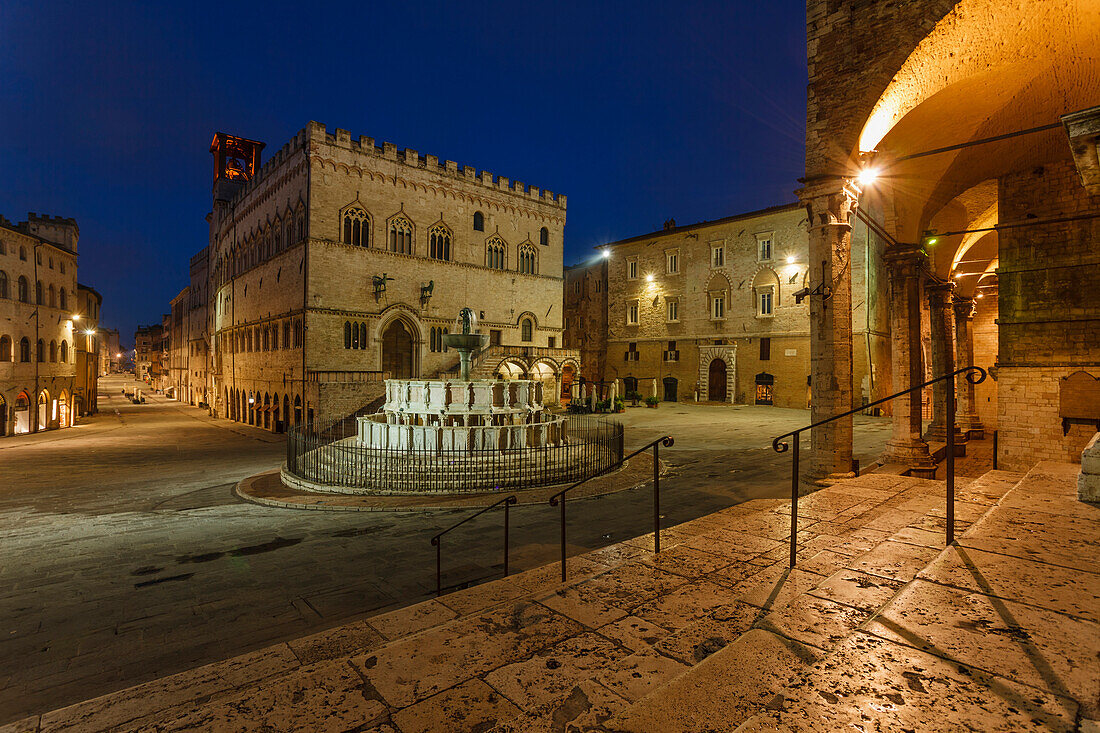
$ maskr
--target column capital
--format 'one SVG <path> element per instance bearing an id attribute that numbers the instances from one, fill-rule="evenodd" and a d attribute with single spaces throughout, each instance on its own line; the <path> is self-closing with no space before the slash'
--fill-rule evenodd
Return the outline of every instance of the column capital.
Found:
<path id="1" fill-rule="evenodd" d="M 973 298 L 960 295 L 956 293 L 953 298 L 953 307 L 957 319 L 961 319 L 970 320 L 974 317 L 976 309 L 976 302 Z"/>
<path id="2" fill-rule="evenodd" d="M 930 306 L 946 309 L 952 302 L 953 293 L 955 286 L 954 282 L 934 280 L 925 284 L 925 291 L 927 295 Z"/>
<path id="3" fill-rule="evenodd" d="M 897 275 L 908 276 L 914 275 L 923 270 L 927 270 L 929 261 L 928 255 L 919 245 L 911 244 L 899 244 L 887 246 L 884 251 L 884 260 L 891 269 L 892 273 Z"/>
<path id="4" fill-rule="evenodd" d="M 795 192 L 807 209 L 810 226 L 825 226 L 832 225 L 851 226 L 851 217 L 858 203 L 858 193 L 849 187 L 843 179 L 829 179 L 808 184 Z"/>

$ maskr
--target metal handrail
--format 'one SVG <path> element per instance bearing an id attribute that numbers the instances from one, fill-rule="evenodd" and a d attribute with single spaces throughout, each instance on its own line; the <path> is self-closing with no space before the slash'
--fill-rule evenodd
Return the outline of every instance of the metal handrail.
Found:
<path id="1" fill-rule="evenodd" d="M 946 402 L 946 421 L 947 502 L 946 511 L 947 516 L 946 539 L 947 546 L 954 542 L 954 470 L 955 376 L 965 373 L 968 381 L 975 385 L 983 382 L 987 375 L 983 368 L 971 365 L 940 376 L 891 395 L 773 438 L 772 447 L 778 453 L 786 452 L 790 446 L 785 442 L 779 442 L 784 438 L 793 437 L 790 560 L 790 567 L 795 568 L 797 545 L 797 509 L 799 494 L 798 488 L 799 440 L 800 433 L 878 405 L 945 380 L 949 380 L 948 398 Z"/>
<path id="2" fill-rule="evenodd" d="M 438 598 L 441 594 L 441 541 L 442 536 L 482 514 L 502 504 L 504 505 L 504 576 L 508 577 L 509 530 L 508 507 L 517 503 L 518 499 L 515 495 L 510 495 L 487 506 L 438 533 L 431 538 L 430 543 L 437 548 L 436 594 Z"/>
<path id="3" fill-rule="evenodd" d="M 566 493 L 622 465 L 631 458 L 653 447 L 653 482 L 654 486 L 653 505 L 654 540 L 654 553 L 660 553 L 659 472 L 659 448 L 662 444 L 666 447 L 674 446 L 674 439 L 670 436 L 664 436 L 649 443 L 609 466 L 579 481 L 556 493 L 549 498 L 550 507 L 560 505 L 561 509 L 560 544 L 561 570 L 562 583 L 566 582 L 567 571 L 566 564 Z"/>

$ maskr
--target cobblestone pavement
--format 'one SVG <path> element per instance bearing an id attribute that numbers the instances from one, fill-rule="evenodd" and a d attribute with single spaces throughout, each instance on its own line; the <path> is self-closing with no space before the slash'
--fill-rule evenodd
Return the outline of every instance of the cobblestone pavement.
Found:
<path id="1" fill-rule="evenodd" d="M 463 511 L 340 513 L 283 510 L 241 503 L 231 493 L 238 480 L 280 464 L 284 448 L 283 437 L 206 416 L 203 411 L 150 395 L 146 405 L 131 405 L 120 392 L 135 383 L 111 376 L 101 382 L 99 415 L 70 430 L 0 440 L 0 723 L 285 640 L 426 598 L 434 586 L 432 534 L 467 514 Z M 621 416 L 628 427 L 628 449 L 664 432 L 676 436 L 677 446 L 661 454 L 672 470 L 662 484 L 664 523 L 676 524 L 752 498 L 785 495 L 789 479 L 789 457 L 771 453 L 769 438 L 806 422 L 806 411 L 767 408 L 664 405 L 658 410 L 630 409 Z M 647 531 L 652 506 L 645 488 L 571 505 L 570 553 L 597 548 Z M 445 584 L 473 582 L 500 572 L 498 518 L 464 526 L 445 540 Z M 548 507 L 532 506 L 512 510 L 512 568 L 521 570 L 541 565 L 557 557 L 557 514 Z M 857 451 L 868 460 L 887 440 L 890 425 L 884 419 L 857 420 Z"/>

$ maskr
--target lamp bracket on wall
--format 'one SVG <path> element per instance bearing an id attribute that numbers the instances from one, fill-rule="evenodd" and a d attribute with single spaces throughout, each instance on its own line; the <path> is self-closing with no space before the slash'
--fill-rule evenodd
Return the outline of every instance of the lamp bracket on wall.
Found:
<path id="1" fill-rule="evenodd" d="M 831 287 L 827 284 L 827 262 L 822 260 L 822 278 L 820 284 L 812 289 L 804 287 L 793 294 L 795 298 L 795 302 L 799 304 L 807 297 L 818 296 L 822 298 L 823 304 L 831 297 L 832 293 Z"/>

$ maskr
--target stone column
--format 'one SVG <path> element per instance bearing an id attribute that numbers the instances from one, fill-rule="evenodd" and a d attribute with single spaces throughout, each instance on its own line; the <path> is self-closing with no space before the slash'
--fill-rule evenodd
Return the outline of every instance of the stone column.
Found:
<path id="1" fill-rule="evenodd" d="M 852 409 L 853 396 L 851 257 L 851 221 L 856 203 L 854 193 L 835 180 L 815 186 L 807 186 L 798 193 L 806 208 L 809 221 L 809 289 L 811 385 L 811 421 L 816 422 Z M 850 474 L 852 466 L 853 438 L 852 420 L 850 416 L 813 430 L 810 437 L 811 459 L 807 478 L 816 481 Z"/>
<path id="2" fill-rule="evenodd" d="M 893 393 L 899 392 L 924 381 L 921 365 L 920 299 L 920 284 L 927 261 L 927 255 L 915 246 L 898 245 L 887 249 L 885 255 L 890 277 L 890 314 Z M 891 400 L 893 436 L 888 442 L 882 458 L 882 463 L 896 463 L 921 469 L 929 469 L 934 466 L 927 445 L 922 438 L 921 397 L 919 391 Z"/>
<path id="3" fill-rule="evenodd" d="M 936 378 L 954 371 L 954 353 L 953 310 L 952 306 L 954 282 L 930 282 L 925 289 L 928 298 L 931 340 L 931 378 Z M 932 420 L 925 436 L 926 441 L 946 443 L 948 429 L 955 430 L 955 425 L 946 426 L 947 399 L 955 399 L 947 381 L 932 384 L 933 395 Z"/>
<path id="4" fill-rule="evenodd" d="M 973 365 L 974 357 L 972 322 L 975 312 L 975 303 L 973 299 L 956 295 L 953 303 L 955 330 L 955 345 L 956 369 Z M 984 437 L 984 429 L 977 415 L 975 393 L 975 386 L 963 374 L 956 381 L 958 404 L 956 417 L 959 428 L 968 432 L 968 437 L 980 439 Z"/>

